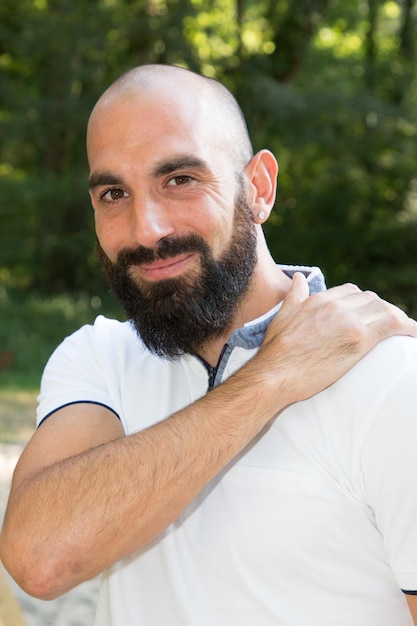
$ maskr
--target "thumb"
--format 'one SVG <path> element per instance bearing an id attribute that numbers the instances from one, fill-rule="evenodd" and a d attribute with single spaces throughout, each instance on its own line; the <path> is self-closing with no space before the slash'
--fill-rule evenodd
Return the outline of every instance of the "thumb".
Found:
<path id="1" fill-rule="evenodd" d="M 289 291 L 284 300 L 282 307 L 295 305 L 301 303 L 309 297 L 309 286 L 306 278 L 304 274 L 300 272 L 296 272 L 292 278 L 292 282 L 291 287 Z"/>

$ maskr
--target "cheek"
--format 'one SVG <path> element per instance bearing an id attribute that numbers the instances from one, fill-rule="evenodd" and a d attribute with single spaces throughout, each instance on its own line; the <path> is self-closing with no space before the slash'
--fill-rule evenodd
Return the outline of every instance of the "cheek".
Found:
<path id="1" fill-rule="evenodd" d="M 233 203 L 230 207 L 225 204 L 221 204 L 211 199 L 210 201 L 202 202 L 195 206 L 193 213 L 188 217 L 187 221 L 184 225 L 201 236 L 209 245 L 215 257 L 223 252 L 231 238 L 233 230 L 233 222 L 234 210 Z"/>
<path id="2" fill-rule="evenodd" d="M 94 217 L 96 235 L 101 246 L 106 254 L 112 262 L 116 261 L 118 251 L 122 246 L 122 234 L 119 226 L 113 221 L 109 221 L 105 219 L 97 212 L 95 212 Z"/>
<path id="3" fill-rule="evenodd" d="M 211 240 L 208 242 L 212 250 L 212 252 L 215 258 L 219 258 L 223 254 L 230 244 L 233 233 L 233 216 L 222 215 L 219 219 L 215 220 L 211 225 L 211 232 L 210 236 Z"/>

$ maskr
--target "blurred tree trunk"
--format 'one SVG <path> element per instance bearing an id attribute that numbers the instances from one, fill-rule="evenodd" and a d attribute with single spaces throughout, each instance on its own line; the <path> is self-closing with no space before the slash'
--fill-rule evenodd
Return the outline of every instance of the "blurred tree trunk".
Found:
<path id="1" fill-rule="evenodd" d="M 365 79 L 368 89 L 373 90 L 375 86 L 375 81 L 376 61 L 377 55 L 375 37 L 377 29 L 377 25 L 378 9 L 381 3 L 380 0 L 367 0 L 368 10 L 368 20 L 367 18 L 368 26 L 365 41 Z"/>

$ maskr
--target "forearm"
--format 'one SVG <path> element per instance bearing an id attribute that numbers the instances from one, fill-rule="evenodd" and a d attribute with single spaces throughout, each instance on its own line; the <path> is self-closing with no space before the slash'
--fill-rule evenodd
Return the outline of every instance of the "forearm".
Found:
<path id="1" fill-rule="evenodd" d="M 254 361 L 224 384 L 191 406 L 142 432 L 116 440 L 54 464 L 26 478 L 13 490 L 3 536 L 3 557 L 6 564 L 13 558 L 13 573 L 21 584 L 36 596 L 52 597 L 99 573 L 109 565 L 144 545 L 172 522 L 187 505 L 216 474 L 247 445 L 277 411 L 276 384 L 272 385 Z M 30 579 L 30 572 L 35 572 L 36 580 Z M 16 555 L 21 555 L 20 563 L 16 563 Z M 283 392 L 281 407 L 286 403 Z"/>

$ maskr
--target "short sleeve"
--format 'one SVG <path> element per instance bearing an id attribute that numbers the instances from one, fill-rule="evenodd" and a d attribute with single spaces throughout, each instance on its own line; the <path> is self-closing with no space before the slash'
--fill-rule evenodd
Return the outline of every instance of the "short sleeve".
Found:
<path id="1" fill-rule="evenodd" d="M 37 411 L 37 421 L 38 425 L 50 415 L 62 407 L 79 402 L 88 402 L 104 405 L 117 414 L 117 411 L 107 388 L 103 371 L 104 364 L 97 346 L 97 324 L 100 325 L 100 317 L 95 325 L 86 325 L 65 339 L 52 354 L 43 373 Z"/>

